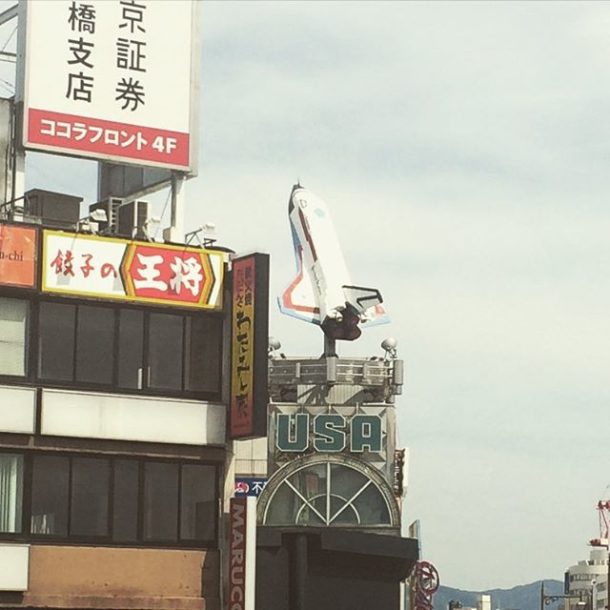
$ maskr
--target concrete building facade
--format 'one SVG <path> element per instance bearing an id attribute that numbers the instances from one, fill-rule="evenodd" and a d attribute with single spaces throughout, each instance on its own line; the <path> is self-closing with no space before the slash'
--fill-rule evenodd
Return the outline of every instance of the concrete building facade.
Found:
<path id="1" fill-rule="evenodd" d="M 47 230 L 34 224 L 0 222 L 0 607 L 34 608 L 219 610 L 222 603 L 221 553 L 229 455 L 226 445 L 228 341 L 224 273 L 228 258 L 224 251 L 87 235 L 68 230 Z"/>
<path id="2" fill-rule="evenodd" d="M 602 610 L 608 607 L 608 548 L 591 548 L 589 555 L 589 559 L 580 561 L 567 569 L 565 573 L 565 593 L 574 597 L 569 600 L 569 607 L 572 608 L 578 604 L 592 610 Z"/>

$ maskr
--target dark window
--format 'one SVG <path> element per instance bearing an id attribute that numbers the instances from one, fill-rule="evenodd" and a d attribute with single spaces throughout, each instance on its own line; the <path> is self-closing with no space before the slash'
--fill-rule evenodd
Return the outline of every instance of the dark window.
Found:
<path id="1" fill-rule="evenodd" d="M 118 356 L 118 385 L 124 388 L 141 389 L 143 385 L 143 366 L 144 315 L 141 311 L 125 309 L 121 309 L 119 317 Z"/>
<path id="2" fill-rule="evenodd" d="M 0 297 L 0 374 L 9 375 L 24 376 L 26 372 L 27 338 L 28 303 L 18 299 Z"/>
<path id="3" fill-rule="evenodd" d="M 149 387 L 156 389 L 167 389 L 182 390 L 183 360 L 183 325 L 184 319 L 182 315 L 151 313 L 149 319 Z"/>
<path id="4" fill-rule="evenodd" d="M 139 463 L 134 460 L 116 460 L 114 468 L 113 518 L 113 540 L 117 541 L 130 542 L 136 541 L 138 537 L 138 507 L 139 485 Z"/>
<path id="5" fill-rule="evenodd" d="M 181 481 L 181 516 L 180 537 L 184 540 L 203 540 L 210 541 L 215 539 L 216 489 L 215 467 L 203 465 L 183 465 Z"/>
<path id="6" fill-rule="evenodd" d="M 178 523 L 178 464 L 169 463 L 147 462 L 145 467 L 143 524 L 144 528 L 143 535 L 145 540 L 173 541 L 177 539 Z"/>
<path id="7" fill-rule="evenodd" d="M 130 544 L 177 545 L 179 540 L 186 546 L 214 545 L 217 539 L 218 481 L 216 466 L 202 464 L 115 458 L 4 453 L 0 453 L 0 535 L 27 532 L 27 527 L 22 527 L 22 517 L 32 535 L 73 541 Z"/>
<path id="8" fill-rule="evenodd" d="M 222 317 L 208 314 L 160 313 L 124 308 L 50 302 L 41 302 L 39 313 L 39 378 L 52 382 L 116 388 L 173 394 L 216 394 L 220 392 L 223 328 Z M 14 299 L 3 299 L 23 304 L 24 310 L 13 312 L 22 321 L 11 323 L 11 339 L 5 341 L 10 357 L 2 358 L 3 342 L 0 334 L 0 376 L 6 361 L 12 372 L 3 374 L 24 374 L 27 351 L 25 347 L 27 312 L 27 303 Z M 0 299 L 0 332 L 2 329 L 2 299 Z M 22 355 L 23 361 L 15 357 L 16 351 Z"/>
<path id="9" fill-rule="evenodd" d="M 73 458 L 72 463 L 72 473 L 70 519 L 70 534 L 76 536 L 107 536 L 108 532 L 109 471 L 109 460 L 90 458 Z"/>
<path id="10" fill-rule="evenodd" d="M 221 318 L 197 316 L 186 318 L 186 360 L 185 389 L 197 392 L 215 392 L 219 390 L 220 384 L 220 371 L 222 347 L 222 323 Z"/>
<path id="11" fill-rule="evenodd" d="M 52 456 L 34 456 L 33 461 L 32 486 L 31 528 L 32 534 L 42 534 L 62 536 L 66 536 L 68 531 L 69 467 L 69 458 Z"/>
<path id="12" fill-rule="evenodd" d="M 76 305 L 42 302 L 40 306 L 39 351 L 40 356 L 39 365 L 39 374 L 41 378 L 62 381 L 72 381 L 74 373 L 74 342 Z"/>
<path id="13" fill-rule="evenodd" d="M 79 306 L 77 317 L 76 373 L 76 380 L 80 382 L 106 384 L 111 384 L 113 375 L 114 329 L 114 310 L 109 308 L 88 306 Z"/>

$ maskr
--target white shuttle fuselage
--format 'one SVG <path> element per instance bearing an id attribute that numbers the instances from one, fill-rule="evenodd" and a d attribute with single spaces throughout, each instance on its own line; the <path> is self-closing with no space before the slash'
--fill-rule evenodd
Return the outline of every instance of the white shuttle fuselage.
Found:
<path id="1" fill-rule="evenodd" d="M 280 310 L 284 313 L 312 323 L 320 324 L 328 335 L 331 328 L 335 328 L 336 338 L 349 338 L 341 335 L 338 325 L 348 316 L 356 317 L 356 323 L 370 324 L 387 322 L 387 317 L 381 303 L 381 295 L 376 289 L 353 286 L 350 278 L 329 211 L 324 201 L 300 185 L 296 185 L 292 191 L 289 202 L 289 217 L 297 266 L 297 275 L 279 299 Z"/>

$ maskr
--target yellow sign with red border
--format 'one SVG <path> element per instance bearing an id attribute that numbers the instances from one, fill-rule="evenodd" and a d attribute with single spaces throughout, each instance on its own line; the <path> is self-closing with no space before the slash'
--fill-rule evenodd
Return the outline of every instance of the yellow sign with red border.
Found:
<path id="1" fill-rule="evenodd" d="M 42 291 L 61 294 L 217 310 L 222 309 L 225 253 L 219 251 L 150 242 L 128 241 L 122 239 L 45 230 L 43 234 L 42 261 Z"/>

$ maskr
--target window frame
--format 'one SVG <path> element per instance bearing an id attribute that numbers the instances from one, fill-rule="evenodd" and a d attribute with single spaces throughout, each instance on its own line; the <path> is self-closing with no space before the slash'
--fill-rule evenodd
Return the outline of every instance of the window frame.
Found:
<path id="1" fill-rule="evenodd" d="M 23 470 L 21 508 L 21 532 L 0 532 L 0 541 L 10 541 L 55 544 L 91 544 L 116 547 L 193 549 L 218 549 L 221 514 L 220 507 L 222 492 L 220 483 L 222 466 L 220 462 L 163 458 L 152 458 L 129 455 L 105 455 L 56 451 L 18 451 L 1 449 L 0 454 L 21 455 L 23 460 Z M 107 504 L 107 533 L 103 535 L 75 535 L 71 533 L 73 489 L 73 461 L 82 458 L 105 460 L 109 467 L 109 482 Z M 38 457 L 60 457 L 68 459 L 67 518 L 67 534 L 51 534 L 31 533 L 34 463 L 34 458 Z M 144 539 L 144 473 L 146 463 L 166 463 L 177 464 L 178 472 L 176 534 L 176 540 Z M 182 516 L 181 512 L 183 467 L 192 465 L 211 466 L 214 470 L 212 483 L 214 492 L 213 539 L 200 539 L 181 538 Z M 130 541 L 114 538 L 115 464 L 121 461 L 131 461 L 137 464 L 138 477 L 136 515 L 136 540 Z"/>
<path id="2" fill-rule="evenodd" d="M 9 540 L 22 535 L 24 530 L 24 524 L 23 520 L 25 512 L 26 485 L 26 458 L 23 452 L 8 449 L 0 452 L 0 456 L 17 457 L 20 464 L 20 479 L 18 482 L 18 486 L 20 487 L 21 497 L 15 496 L 15 506 L 14 510 L 15 514 L 15 519 L 19 526 L 19 530 L 14 532 L 8 531 L 0 531 L 0 537 L 7 537 Z M 18 509 L 20 505 L 20 514 Z"/>
<path id="3" fill-rule="evenodd" d="M 119 394 L 192 399 L 212 401 L 221 401 L 223 388 L 222 366 L 217 367 L 214 383 L 216 389 L 190 390 L 187 374 L 192 368 L 189 349 L 191 341 L 187 340 L 188 318 L 207 318 L 220 327 L 217 351 L 219 361 L 223 361 L 226 351 L 224 338 L 226 323 L 224 313 L 206 310 L 198 311 L 182 308 L 163 309 L 146 306 L 112 302 L 88 301 L 66 298 L 50 298 L 46 295 L 37 295 L 33 298 L 23 294 L 1 290 L 0 296 L 17 299 L 26 303 L 25 376 L 0 375 L 0 384 L 38 386 L 70 390 L 101 391 Z M 76 361 L 78 346 L 78 339 L 77 335 L 79 311 L 82 307 L 104 307 L 113 311 L 113 320 L 112 381 L 108 383 L 100 383 L 76 381 Z M 43 303 L 72 306 L 76 308 L 72 330 L 73 344 L 72 350 L 73 358 L 71 380 L 62 380 L 42 377 L 40 368 L 42 363 L 41 344 L 41 315 Z M 181 389 L 159 388 L 152 387 L 150 383 L 150 327 L 152 314 L 169 313 L 180 316 L 182 320 Z M 120 311 L 140 311 L 143 317 L 142 372 L 141 388 L 123 386 L 119 384 L 119 372 L 120 360 L 119 355 Z M 216 331 L 211 336 L 216 337 Z"/>
<path id="4" fill-rule="evenodd" d="M 16 382 L 22 384 L 30 378 L 33 372 L 32 364 L 35 364 L 36 351 L 37 347 L 32 345 L 32 340 L 35 335 L 32 328 L 33 311 L 34 307 L 32 300 L 22 293 L 12 291 L 12 290 L 7 291 L 3 290 L 0 294 L 0 298 L 12 299 L 24 302 L 26 306 L 26 313 L 25 328 L 23 361 L 24 367 L 24 375 L 13 375 L 0 372 L 0 382 Z"/>

